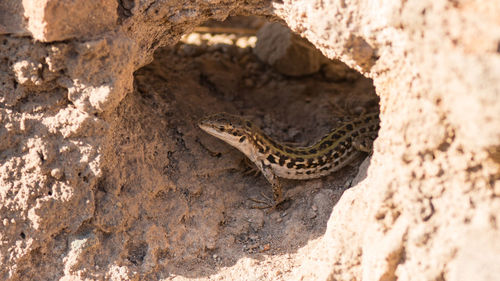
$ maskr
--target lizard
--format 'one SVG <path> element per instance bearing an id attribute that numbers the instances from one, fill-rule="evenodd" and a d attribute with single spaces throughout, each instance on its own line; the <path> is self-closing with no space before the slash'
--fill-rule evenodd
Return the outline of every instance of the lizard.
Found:
<path id="1" fill-rule="evenodd" d="M 303 147 L 294 147 L 275 141 L 267 135 L 257 126 L 247 119 L 226 113 L 219 113 L 205 117 L 199 121 L 198 126 L 204 131 L 222 140 L 242 152 L 250 161 L 254 163 L 270 184 L 272 185 L 274 204 L 276 206 L 284 201 L 281 184 L 279 178 L 304 180 L 322 177 L 336 171 L 349 164 L 362 153 L 371 153 L 373 141 L 377 136 L 379 128 L 379 112 L 363 114 L 351 120 L 342 121 L 340 125 L 311 146 Z"/>

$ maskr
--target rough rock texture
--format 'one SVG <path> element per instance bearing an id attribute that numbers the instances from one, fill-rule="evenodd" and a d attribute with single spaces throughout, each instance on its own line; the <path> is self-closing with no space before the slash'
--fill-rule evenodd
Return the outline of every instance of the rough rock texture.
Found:
<path id="1" fill-rule="evenodd" d="M 311 74 L 319 71 L 325 60 L 323 55 L 311 44 L 306 40 L 295 34 L 285 26 L 278 23 L 269 23 L 261 28 L 257 34 L 258 39 L 254 50 L 256 55 L 263 61 L 272 66 L 281 73 L 292 76 L 301 76 Z"/>
<path id="2" fill-rule="evenodd" d="M 331 0 L 265 1 L 101 1 L 98 7 L 88 1 L 23 1 L 9 0 L 0 2 L 0 272 L 1 280 L 65 280 L 86 279 L 143 280 L 199 278 L 231 280 L 498 280 L 500 253 L 500 80 L 500 6 L 497 1 L 335 1 Z M 180 38 L 208 19 L 223 20 L 229 15 L 262 15 L 285 23 L 330 58 L 337 58 L 372 79 L 380 102 L 381 129 L 371 158 L 323 179 L 304 182 L 286 181 L 287 196 L 291 198 L 285 209 L 270 213 L 252 208 L 246 199 L 270 191 L 263 177 L 249 177 L 240 172 L 241 154 L 196 129 L 196 120 L 208 112 L 225 111 L 252 116 L 269 134 L 288 142 L 308 143 L 332 126 L 343 109 L 371 108 L 377 100 L 370 79 L 356 77 L 339 84 L 328 71 L 294 79 L 276 73 L 252 55 L 250 39 L 231 37 L 224 43 L 196 46 L 186 43 L 172 47 Z M 153 62 L 153 53 L 164 45 L 172 48 L 158 51 Z M 214 39 L 199 36 L 200 43 Z"/>

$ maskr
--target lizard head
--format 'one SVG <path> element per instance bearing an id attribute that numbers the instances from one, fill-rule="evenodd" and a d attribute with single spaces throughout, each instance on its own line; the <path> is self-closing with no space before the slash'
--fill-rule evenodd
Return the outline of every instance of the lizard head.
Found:
<path id="1" fill-rule="evenodd" d="M 208 116 L 199 121 L 198 125 L 201 129 L 210 134 L 216 137 L 221 139 L 230 144 L 237 147 L 243 143 L 247 142 L 252 130 L 253 126 L 251 122 L 238 116 L 233 115 L 226 113 L 220 113 Z"/>

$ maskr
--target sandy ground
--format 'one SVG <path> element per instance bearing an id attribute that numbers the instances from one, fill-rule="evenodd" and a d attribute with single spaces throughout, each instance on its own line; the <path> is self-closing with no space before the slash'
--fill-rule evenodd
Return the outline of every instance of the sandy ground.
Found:
<path id="1" fill-rule="evenodd" d="M 276 139 L 298 145 L 309 145 L 337 125 L 338 117 L 361 110 L 375 110 L 378 103 L 370 80 L 359 76 L 340 82 L 327 81 L 321 72 L 305 77 L 286 77 L 258 60 L 250 47 L 243 48 L 221 43 L 199 46 L 180 43 L 173 48 L 162 49 L 156 53 L 154 62 L 135 72 L 135 91 L 126 97 L 111 117 L 112 122 L 105 152 L 106 166 L 119 168 L 105 173 L 97 213 L 106 212 L 106 203 L 121 201 L 122 210 L 138 210 L 138 217 L 148 216 L 148 224 L 158 225 L 167 234 L 166 245 L 159 246 L 158 257 L 159 265 L 168 268 L 167 272 L 194 277 L 208 276 L 223 267 L 233 266 L 242 256 L 258 260 L 266 256 L 293 254 L 296 250 L 324 233 L 331 210 L 344 191 L 350 187 L 363 157 L 347 167 L 325 178 L 306 181 L 284 180 L 285 195 L 292 199 L 280 210 L 270 212 L 252 208 L 255 204 L 248 198 L 262 198 L 261 193 L 271 196 L 270 186 L 262 175 L 253 176 L 245 172 L 248 168 L 241 153 L 223 142 L 206 134 L 197 127 L 197 121 L 205 115 L 222 111 L 245 116 L 260 125 L 264 131 Z M 135 219 L 122 216 L 119 223 L 125 232 L 144 237 L 144 229 Z M 133 245 L 127 259 L 132 263 L 142 264 L 144 258 L 136 257 Z M 219 40 L 228 42 L 228 35 L 216 35 Z M 116 193 L 113 200 L 109 199 L 109 193 Z M 133 241 L 141 247 L 136 236 Z M 106 190 L 114 185 L 112 192 Z"/>

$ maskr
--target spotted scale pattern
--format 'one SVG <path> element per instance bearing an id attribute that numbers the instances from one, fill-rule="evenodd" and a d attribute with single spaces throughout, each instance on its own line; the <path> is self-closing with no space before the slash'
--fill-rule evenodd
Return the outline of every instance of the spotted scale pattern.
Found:
<path id="1" fill-rule="evenodd" d="M 258 149 L 264 159 L 264 163 L 271 166 L 277 177 L 296 179 L 308 179 L 321 177 L 329 174 L 343 167 L 364 152 L 369 152 L 371 149 L 371 143 L 376 138 L 379 127 L 378 113 L 364 115 L 349 122 L 346 122 L 326 135 L 313 145 L 308 147 L 292 147 L 277 143 L 261 132 L 254 132 L 252 139 L 253 143 Z M 366 146 L 363 150 L 362 144 Z"/>
<path id="2" fill-rule="evenodd" d="M 343 121 L 342 125 L 335 129 L 311 146 L 305 147 L 293 147 L 279 143 L 269 137 L 259 128 L 249 121 L 237 116 L 224 113 L 220 113 L 205 118 L 199 122 L 199 127 L 208 133 L 221 139 L 240 150 L 261 170 L 263 174 L 272 185 L 276 201 L 281 201 L 281 189 L 277 177 L 293 179 L 308 179 L 322 177 L 342 168 L 363 153 L 371 151 L 373 141 L 377 136 L 379 125 L 378 113 L 371 113 L 362 115 L 349 121 Z"/>

